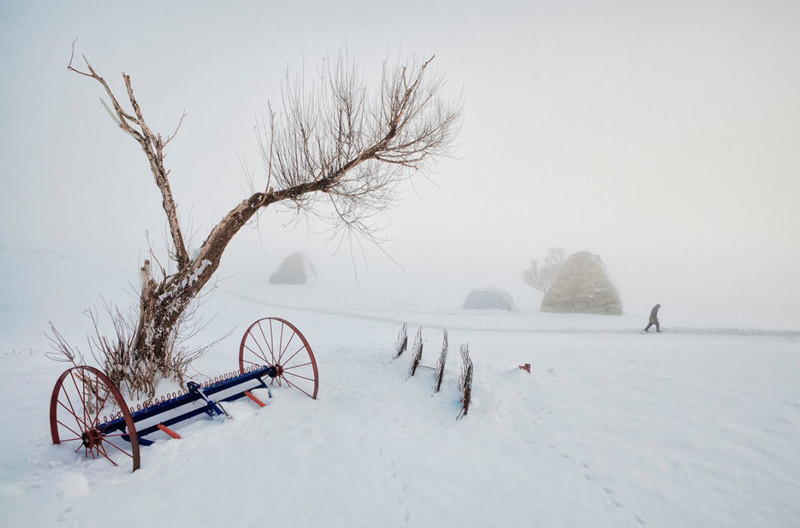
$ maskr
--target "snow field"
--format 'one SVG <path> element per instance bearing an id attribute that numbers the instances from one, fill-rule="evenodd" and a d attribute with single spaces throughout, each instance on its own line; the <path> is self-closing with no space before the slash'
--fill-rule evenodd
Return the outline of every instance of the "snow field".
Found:
<path id="1" fill-rule="evenodd" d="M 280 316 L 296 324 L 312 345 L 321 371 L 319 399 L 314 401 L 296 391 L 276 390 L 267 408 L 260 409 L 245 399 L 225 405 L 234 418 L 222 422 L 203 418 L 177 427 L 181 440 L 154 433 L 155 445 L 142 448 L 142 469 L 132 474 L 128 463 L 116 468 L 104 460 L 87 460 L 64 445 L 51 446 L 47 412 L 53 383 L 67 365 L 45 359 L 40 317 L 59 318 L 58 307 L 32 295 L 25 300 L 30 322 L 11 312 L 17 328 L 3 336 L 0 353 L 1 413 L 0 418 L 0 526 L 126 527 L 191 525 L 381 527 L 654 526 L 791 527 L 800 522 L 800 456 L 800 358 L 796 331 L 773 335 L 755 330 L 743 335 L 715 331 L 640 335 L 640 318 L 458 310 L 312 286 L 303 291 L 232 279 L 213 296 L 203 311 L 216 314 L 214 333 L 237 329 L 197 364 L 199 381 L 236 369 L 240 336 L 249 323 L 263 316 Z M 424 337 L 423 366 L 434 366 L 441 346 L 441 326 L 448 326 L 450 349 L 442 392 L 433 395 L 433 370 L 422 368 L 409 380 L 410 350 L 394 362 L 390 357 L 402 322 L 407 320 L 410 345 L 421 323 Z M 467 418 L 456 420 L 459 408 L 460 344 L 468 342 L 475 367 L 472 404 Z M 533 365 L 530 375 L 516 367 L 525 362 Z"/>

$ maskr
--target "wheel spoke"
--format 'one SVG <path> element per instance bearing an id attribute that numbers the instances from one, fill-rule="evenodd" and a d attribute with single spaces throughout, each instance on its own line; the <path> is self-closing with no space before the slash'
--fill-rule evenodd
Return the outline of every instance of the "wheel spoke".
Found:
<path id="1" fill-rule="evenodd" d="M 285 379 L 284 379 L 286 382 L 288 386 L 293 387 L 299 390 L 308 396 L 313 398 L 313 396 L 309 393 L 299 386 L 291 383 L 289 380 Z"/>
<path id="2" fill-rule="evenodd" d="M 109 441 L 110 442 L 105 442 L 109 445 L 128 456 L 128 457 L 133 458 L 133 457 L 131 454 L 119 447 L 115 444 L 114 443 Z"/>
<path id="3" fill-rule="evenodd" d="M 63 407 L 66 411 L 74 417 L 77 424 L 81 429 L 88 429 L 87 424 L 82 423 L 76 411 L 72 410 L 72 405 L 69 399 L 68 395 L 65 390 L 64 394 L 67 398 L 68 402 L 70 403 L 70 407 L 68 407 L 59 399 L 57 403 Z"/>
<path id="4" fill-rule="evenodd" d="M 108 391 L 105 397 L 98 407 L 97 412 L 94 419 L 94 423 L 98 423 L 99 421 L 100 413 L 105 406 L 106 403 L 111 394 L 111 391 Z M 99 383 L 100 379 L 98 377 L 98 385 Z M 98 388 L 98 395 L 99 393 L 99 386 Z"/>
<path id="5" fill-rule="evenodd" d="M 256 338 L 253 338 L 252 340 L 261 352 L 261 356 L 259 357 L 263 357 L 266 362 L 266 354 L 261 346 L 259 342 Z M 263 328 L 261 331 L 263 337 Z M 264 341 L 266 342 L 266 338 Z"/>
<path id="6" fill-rule="evenodd" d="M 76 435 L 80 438 L 82 435 L 79 433 L 75 431 L 65 424 L 59 420 L 56 422 L 60 424 L 64 427 L 71 432 Z"/>
<path id="7" fill-rule="evenodd" d="M 281 365 L 280 360 L 283 354 L 283 338 L 285 325 L 281 323 L 280 328 L 280 333 L 279 344 L 278 351 L 279 349 L 279 354 L 277 359 L 277 363 Z"/>
<path id="8" fill-rule="evenodd" d="M 264 363 L 269 363 L 269 361 L 263 353 L 263 350 L 260 355 L 259 353 L 255 351 L 245 344 L 244 347 L 258 357 L 264 360 Z M 258 347 L 258 342 L 254 340 L 260 351 L 261 347 L 259 345 Z"/>
<path id="9" fill-rule="evenodd" d="M 100 378 L 96 378 L 95 397 L 97 403 L 97 407 L 95 415 L 93 421 L 96 425 L 99 421 L 101 411 L 104 407 L 107 400 L 111 393 L 108 390 L 101 403 L 100 396 L 101 391 L 100 386 Z"/>
<path id="10" fill-rule="evenodd" d="M 82 409 L 83 419 L 82 421 L 77 412 L 74 408 L 74 405 L 69 395 L 69 391 L 64 387 L 64 393 L 72 410 L 76 420 L 78 424 L 83 426 L 84 428 L 88 428 L 88 423 L 85 418 L 85 407 Z M 76 390 L 76 396 L 79 397 L 81 396 L 81 392 L 77 385 L 77 383 L 72 372 L 71 371 L 70 377 Z"/>
<path id="11" fill-rule="evenodd" d="M 284 371 L 296 369 L 312 365 L 312 361 L 311 363 L 310 361 L 305 363 L 293 365 L 292 366 L 284 367 L 283 368 Z"/>
<path id="12" fill-rule="evenodd" d="M 128 434 L 124 432 L 119 432 L 121 433 L 111 434 L 103 434 L 103 438 L 115 438 L 119 437 L 128 436 Z"/>
<path id="13" fill-rule="evenodd" d="M 83 418 L 83 422 L 88 428 L 88 424 L 86 404 L 86 400 L 84 396 L 85 392 L 85 385 L 81 379 L 81 388 L 78 388 L 77 382 L 75 379 L 74 374 L 71 374 L 72 379 L 76 389 L 78 397 L 80 398 L 82 406 Z"/>
<path id="14" fill-rule="evenodd" d="M 274 340 L 273 335 L 271 320 L 270 321 L 270 340 L 267 339 L 262 326 L 260 322 L 259 322 L 258 326 L 263 339 L 265 345 L 269 351 L 272 361 L 273 366 L 275 363 L 275 359 L 273 343 Z"/>
<path id="15" fill-rule="evenodd" d="M 117 466 L 117 463 L 112 460 L 110 456 L 108 454 L 103 446 L 101 445 L 98 446 L 98 451 L 108 460 L 114 465 Z"/>
<path id="16" fill-rule="evenodd" d="M 297 354 L 301 352 L 305 347 L 305 345 L 302 345 L 293 355 L 284 362 L 280 363 L 283 365 L 284 364 L 288 364 L 293 358 L 297 356 Z"/>
<path id="17" fill-rule="evenodd" d="M 296 334 L 292 333 L 285 347 L 282 347 L 280 355 L 279 360 L 278 360 L 281 365 L 285 363 L 288 363 L 291 359 L 291 358 L 285 361 L 283 361 L 283 357 L 285 353 L 289 348 Z M 292 357 L 298 353 L 296 351 L 295 353 Z"/>
<path id="18" fill-rule="evenodd" d="M 295 377 L 298 378 L 304 379 L 312 382 L 312 384 L 315 380 L 312 378 L 307 377 L 299 375 L 299 374 L 288 372 L 290 373 L 284 372 L 284 374 L 290 375 Z"/>

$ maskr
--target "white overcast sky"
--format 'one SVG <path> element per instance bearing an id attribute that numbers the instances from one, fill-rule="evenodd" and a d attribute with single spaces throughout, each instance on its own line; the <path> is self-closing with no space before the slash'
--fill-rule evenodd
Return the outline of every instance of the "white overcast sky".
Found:
<path id="1" fill-rule="evenodd" d="M 520 286 L 520 272 L 550 247 L 590 251 L 603 257 L 630 313 L 645 313 L 658 301 L 666 313 L 719 310 L 755 320 L 775 317 L 796 328 L 800 322 L 800 1 L 783 1 L 383 2 L 151 1 L 0 1 L 0 208 L 0 246 L 17 249 L 52 249 L 135 269 L 145 246 L 145 229 L 158 241 L 165 231 L 158 195 L 139 147 L 115 127 L 99 103 L 99 86 L 66 70 L 71 43 L 120 91 L 120 70 L 130 74 L 150 125 L 167 135 L 186 109 L 188 116 L 167 158 L 182 216 L 192 219 L 198 245 L 213 224 L 245 195 L 246 183 L 240 159 L 259 177 L 254 124 L 269 100 L 277 103 L 285 70 L 313 72 L 320 61 L 346 48 L 373 87 L 383 58 L 436 55 L 435 64 L 448 81 L 448 94 L 464 99 L 465 117 L 455 159 L 443 161 L 408 193 L 393 214 L 386 249 L 415 277 L 465 278 L 476 285 Z M 232 246 L 230 260 L 270 272 L 285 255 L 300 249 L 313 255 L 321 272 L 350 266 L 348 261 L 314 225 L 286 232 L 286 216 L 268 210 L 262 217 L 262 247 L 252 229 Z M 371 248 L 361 280 L 403 283 L 412 279 Z"/>

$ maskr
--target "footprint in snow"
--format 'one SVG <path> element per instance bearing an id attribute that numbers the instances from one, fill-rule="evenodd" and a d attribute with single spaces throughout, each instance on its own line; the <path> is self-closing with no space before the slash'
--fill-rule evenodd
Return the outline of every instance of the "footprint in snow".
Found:
<path id="1" fill-rule="evenodd" d="M 590 465 L 585 461 L 581 459 L 577 459 L 568 454 L 561 451 L 553 444 L 548 444 L 548 448 L 561 455 L 563 459 L 573 460 L 578 464 L 581 469 L 583 477 L 588 481 L 594 483 L 603 492 L 610 503 L 617 508 L 625 510 L 629 513 L 637 524 L 644 526 L 647 524 L 643 519 L 628 508 L 617 498 L 615 493 L 610 487 L 606 486 L 599 482 L 591 470 Z"/>
<path id="2" fill-rule="evenodd" d="M 384 450 L 380 448 L 379 455 L 384 461 L 388 467 L 392 478 L 398 486 L 399 492 L 396 502 L 401 511 L 403 522 L 407 527 L 410 519 L 410 513 L 405 503 L 405 495 L 409 487 L 399 475 L 396 466 L 396 462 L 386 456 Z"/>

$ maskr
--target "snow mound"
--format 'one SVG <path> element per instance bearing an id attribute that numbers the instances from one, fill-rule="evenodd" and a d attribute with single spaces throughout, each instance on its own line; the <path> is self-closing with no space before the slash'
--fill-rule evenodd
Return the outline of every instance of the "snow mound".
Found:
<path id="1" fill-rule="evenodd" d="M 495 287 L 486 287 L 484 288 L 474 289 L 470 292 L 465 300 L 463 307 L 465 309 L 498 309 L 510 311 L 515 311 L 515 308 L 512 296 L 506 291 Z"/>

